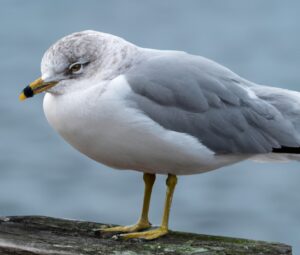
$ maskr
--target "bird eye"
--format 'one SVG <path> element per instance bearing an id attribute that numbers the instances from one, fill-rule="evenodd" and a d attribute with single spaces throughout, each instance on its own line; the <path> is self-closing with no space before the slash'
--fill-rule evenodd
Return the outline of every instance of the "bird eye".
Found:
<path id="1" fill-rule="evenodd" d="M 69 72 L 73 74 L 77 74 L 81 72 L 83 65 L 84 64 L 78 63 L 74 63 L 70 65 L 69 68 Z"/>

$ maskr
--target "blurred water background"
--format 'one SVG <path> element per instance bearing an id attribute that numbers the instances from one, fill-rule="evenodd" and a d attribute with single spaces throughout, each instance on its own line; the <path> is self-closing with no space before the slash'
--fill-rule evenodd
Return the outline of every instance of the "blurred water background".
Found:
<path id="1" fill-rule="evenodd" d="M 0 215 L 45 215 L 119 224 L 129 224 L 136 221 L 140 211 L 143 189 L 142 174 L 131 171 L 116 171 L 92 161 L 73 149 L 58 136 L 46 122 L 42 108 L 42 96 L 20 103 L 17 96 L 25 85 L 40 75 L 40 61 L 44 51 L 60 37 L 76 31 L 92 29 L 115 34 L 141 46 L 162 49 L 177 49 L 209 57 L 226 66 L 242 76 L 258 83 L 299 90 L 300 78 L 300 1 L 262 0 L 243 1 L 237 0 L 192 0 L 186 1 L 162 0 L 142 1 L 138 0 L 82 1 L 69 0 L 33 1 L 0 0 L 0 145 Z M 170 224 L 172 229 L 202 233 L 283 242 L 293 245 L 295 254 L 300 254 L 300 174 L 299 163 L 293 162 L 282 164 L 260 164 L 249 161 L 208 173 L 180 178 L 175 194 Z M 160 223 L 165 192 L 164 177 L 160 176 L 155 186 L 150 214 L 152 224 Z"/>

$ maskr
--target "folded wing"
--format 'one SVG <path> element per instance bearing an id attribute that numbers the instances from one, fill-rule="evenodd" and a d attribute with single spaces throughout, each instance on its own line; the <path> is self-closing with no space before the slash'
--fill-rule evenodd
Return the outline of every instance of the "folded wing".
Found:
<path id="1" fill-rule="evenodd" d="M 190 55 L 185 53 L 172 53 L 168 52 L 147 60 L 134 67 L 126 74 L 126 78 L 134 93 L 128 98 L 134 107 L 139 109 L 152 119 L 167 129 L 188 134 L 194 137 L 217 154 L 255 154 L 266 153 L 287 148 L 293 148 L 297 150 L 300 146 L 300 138 L 299 134 L 300 124 L 299 120 L 300 108 L 298 102 L 294 102 L 297 106 L 294 111 L 289 110 L 289 104 L 281 107 L 280 95 L 269 97 L 270 88 L 253 84 L 243 79 L 224 67 L 214 62 L 204 58 Z"/>

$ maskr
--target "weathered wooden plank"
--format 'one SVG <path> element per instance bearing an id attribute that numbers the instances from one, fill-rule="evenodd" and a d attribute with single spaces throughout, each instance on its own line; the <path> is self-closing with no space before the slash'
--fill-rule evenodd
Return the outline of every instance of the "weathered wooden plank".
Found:
<path id="1" fill-rule="evenodd" d="M 292 254 L 291 247 L 287 245 L 278 243 L 271 243 L 242 239 L 203 235 L 190 233 L 172 232 L 168 235 L 157 240 L 152 241 L 130 240 L 128 241 L 112 238 L 112 235 L 93 231 L 106 225 L 104 224 L 37 216 L 14 216 L 0 218 L 0 254 L 11 255 L 51 255 L 55 254 L 66 255 L 92 255 L 103 254 L 108 255 L 112 254 L 117 255 L 148 255 L 153 254 L 170 255 L 185 254 L 194 255 L 198 254 L 205 255 L 227 255 L 260 254 L 281 255 Z"/>

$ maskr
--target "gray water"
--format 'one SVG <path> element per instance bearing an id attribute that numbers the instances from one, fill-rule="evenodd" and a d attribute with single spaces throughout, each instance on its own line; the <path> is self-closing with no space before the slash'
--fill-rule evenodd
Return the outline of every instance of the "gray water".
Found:
<path id="1" fill-rule="evenodd" d="M 47 124 L 42 109 L 42 96 L 20 103 L 17 96 L 25 85 L 40 75 L 39 67 L 42 54 L 54 41 L 69 33 L 86 29 L 93 29 L 118 35 L 141 46 L 164 49 L 178 49 L 212 58 L 246 78 L 258 83 L 299 90 L 300 78 L 300 1 L 262 0 L 242 1 L 238 0 L 150 1 L 131 0 L 87 1 L 38 1 L 26 1 L 0 0 L 0 117 L 0 215 L 45 215 L 120 224 L 129 224 L 135 222 L 139 214 L 143 189 L 142 174 L 131 171 L 117 171 L 91 161 L 64 142 Z M 172 229 L 202 233 L 283 242 L 293 245 L 295 254 L 300 254 L 300 174 L 299 163 L 293 162 L 282 164 L 260 164 L 249 161 L 201 175 L 181 177 L 175 194 L 170 225 Z M 152 223 L 160 223 L 165 192 L 164 177 L 160 176 L 155 186 L 150 214 Z"/>

